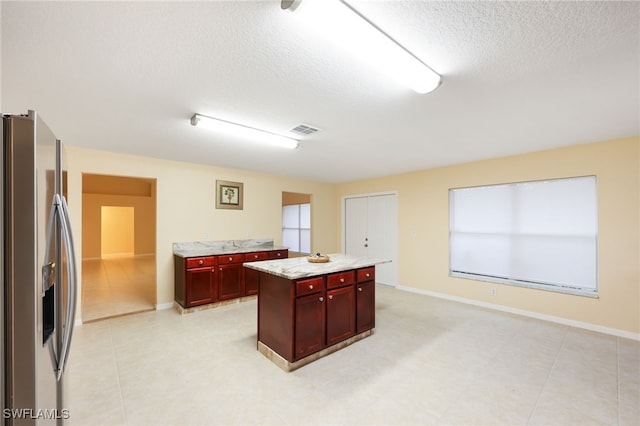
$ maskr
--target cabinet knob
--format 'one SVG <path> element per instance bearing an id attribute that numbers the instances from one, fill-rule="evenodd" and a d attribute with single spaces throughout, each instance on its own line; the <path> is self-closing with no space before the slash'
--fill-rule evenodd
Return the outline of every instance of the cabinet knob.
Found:
<path id="1" fill-rule="evenodd" d="M 370 276 L 370 274 L 368 273 L 366 273 L 366 277 L 369 278 Z"/>
<path id="2" fill-rule="evenodd" d="M 222 267 L 218 268 L 221 270 L 219 271 L 222 271 Z"/>
<path id="3" fill-rule="evenodd" d="M 211 272 L 215 272 L 215 268 L 213 268 L 212 267 Z"/>
<path id="4" fill-rule="evenodd" d="M 234 259 L 231 257 L 229 257 L 229 261 L 232 261 Z"/>
<path id="5" fill-rule="evenodd" d="M 340 282 L 343 283 L 344 283 L 344 278 L 340 278 Z"/>
<path id="6" fill-rule="evenodd" d="M 199 260 L 198 263 L 200 265 L 201 265 L 205 262 L 203 260 Z"/>
<path id="7" fill-rule="evenodd" d="M 331 301 L 333 299 L 333 295 L 329 295 L 328 297 Z"/>
<path id="8" fill-rule="evenodd" d="M 319 301 L 322 302 L 323 302 L 324 298 L 323 297 L 319 297 Z"/>
<path id="9" fill-rule="evenodd" d="M 309 285 L 309 289 L 311 290 L 315 287 L 313 285 Z"/>
<path id="10" fill-rule="evenodd" d="M 359 286 L 358 291 L 362 292 L 362 287 L 360 287 Z"/>
<path id="11" fill-rule="evenodd" d="M 257 259 L 258 257 L 258 255 L 254 255 L 254 258 Z"/>
<path id="12" fill-rule="evenodd" d="M 281 253 L 277 253 L 277 256 L 280 257 L 281 257 Z"/>

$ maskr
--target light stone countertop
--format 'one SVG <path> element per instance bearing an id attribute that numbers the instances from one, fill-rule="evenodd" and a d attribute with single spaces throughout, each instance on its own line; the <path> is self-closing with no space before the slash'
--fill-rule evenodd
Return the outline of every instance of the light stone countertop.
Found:
<path id="1" fill-rule="evenodd" d="M 392 262 L 388 259 L 381 259 L 361 257 L 357 257 L 340 253 L 329 254 L 330 261 L 326 263 L 309 263 L 306 257 L 299 257 L 256 262 L 247 262 L 243 264 L 245 267 L 268 273 L 291 280 L 338 272 L 372 266 L 379 264 Z"/>
<path id="2" fill-rule="evenodd" d="M 173 243 L 173 254 L 183 258 L 192 257 L 245 253 L 260 251 L 287 250 L 287 247 L 278 246 L 274 246 L 273 239 L 249 239 L 245 240 L 230 240 L 208 241 L 202 241 Z"/>

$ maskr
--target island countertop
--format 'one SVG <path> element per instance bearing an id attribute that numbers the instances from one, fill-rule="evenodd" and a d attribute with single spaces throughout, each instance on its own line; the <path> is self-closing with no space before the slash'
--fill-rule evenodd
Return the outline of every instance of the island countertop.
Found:
<path id="1" fill-rule="evenodd" d="M 381 259 L 353 256 L 340 253 L 328 255 L 330 259 L 327 263 L 312 263 L 308 261 L 306 257 L 298 257 L 258 262 L 247 262 L 243 264 L 245 267 L 268 273 L 291 280 L 320 275 L 373 266 L 377 264 L 390 263 L 390 259 Z"/>
<path id="2" fill-rule="evenodd" d="M 247 240 L 231 240 L 209 241 L 201 241 L 178 243 L 173 243 L 173 251 L 174 255 L 185 258 L 190 257 L 233 254 L 238 253 L 246 253 L 258 251 L 268 251 L 287 250 L 288 248 L 274 245 L 273 239 L 249 239 Z"/>

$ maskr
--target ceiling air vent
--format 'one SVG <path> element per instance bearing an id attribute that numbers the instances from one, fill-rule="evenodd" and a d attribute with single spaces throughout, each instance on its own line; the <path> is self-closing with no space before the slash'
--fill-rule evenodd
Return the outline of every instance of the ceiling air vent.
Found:
<path id="1" fill-rule="evenodd" d="M 306 124 L 300 124 L 290 130 L 290 132 L 295 134 L 304 136 L 308 136 L 315 133 L 319 131 L 320 129 L 311 126 Z"/>

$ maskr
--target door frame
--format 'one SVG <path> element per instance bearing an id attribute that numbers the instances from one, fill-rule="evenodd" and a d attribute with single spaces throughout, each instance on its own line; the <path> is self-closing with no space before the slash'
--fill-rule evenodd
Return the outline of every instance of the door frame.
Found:
<path id="1" fill-rule="evenodd" d="M 396 241 L 394 242 L 392 262 L 396 263 L 396 271 L 392 286 L 396 288 L 399 284 L 399 264 L 398 260 L 399 242 L 399 226 L 398 203 L 398 190 L 393 190 L 391 191 L 386 191 L 346 195 L 341 197 L 341 249 L 342 253 L 346 253 L 346 200 L 348 199 L 370 197 L 376 196 L 395 195 L 395 207 L 396 220 L 395 227 Z"/>

